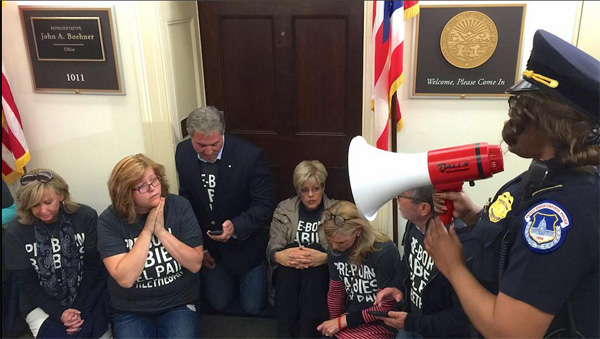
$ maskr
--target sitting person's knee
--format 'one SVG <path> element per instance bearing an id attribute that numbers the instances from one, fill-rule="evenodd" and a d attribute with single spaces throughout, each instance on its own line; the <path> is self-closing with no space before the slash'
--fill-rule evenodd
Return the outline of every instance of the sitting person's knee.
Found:
<path id="1" fill-rule="evenodd" d="M 262 302 L 242 303 L 242 307 L 245 313 L 253 315 L 255 315 L 259 314 L 263 310 L 265 306 L 265 302 L 264 301 Z"/>
<path id="2" fill-rule="evenodd" d="M 207 292 L 207 298 L 210 304 L 214 309 L 219 311 L 223 311 L 227 309 L 232 306 L 233 302 L 233 299 L 231 295 L 223 294 L 225 293 L 214 293 L 208 294 Z"/>

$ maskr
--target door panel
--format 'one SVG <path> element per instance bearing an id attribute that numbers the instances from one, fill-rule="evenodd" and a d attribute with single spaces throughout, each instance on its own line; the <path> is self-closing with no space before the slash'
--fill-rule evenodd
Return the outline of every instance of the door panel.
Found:
<path id="1" fill-rule="evenodd" d="M 231 17 L 225 17 L 220 19 L 221 39 L 229 43 L 222 43 L 224 84 L 222 89 L 226 100 L 228 130 L 233 133 L 276 132 L 276 101 L 274 75 L 275 75 L 272 36 L 272 18 L 255 17 L 251 18 Z"/>
<path id="2" fill-rule="evenodd" d="M 207 99 L 207 103 L 224 111 L 228 132 L 239 136 L 264 149 L 274 175 L 279 201 L 295 194 L 292 182 L 293 168 L 304 159 L 319 159 L 329 171 L 326 192 L 332 198 L 352 200 L 347 171 L 347 151 L 350 140 L 361 133 L 362 111 L 362 78 L 363 2 L 341 2 L 292 1 L 256 2 L 198 1 Z"/>
<path id="3" fill-rule="evenodd" d="M 345 134 L 345 126 L 346 80 L 348 73 L 348 66 L 346 60 L 347 21 L 343 17 L 335 19 L 325 18 L 295 18 L 294 23 L 295 43 L 294 53 L 296 80 L 296 125 L 298 134 L 313 133 L 321 133 L 341 135 Z M 323 63 L 323 56 L 328 56 L 328 61 Z M 327 30 L 327 35 L 320 33 Z M 331 36 L 337 37 L 332 41 Z"/>

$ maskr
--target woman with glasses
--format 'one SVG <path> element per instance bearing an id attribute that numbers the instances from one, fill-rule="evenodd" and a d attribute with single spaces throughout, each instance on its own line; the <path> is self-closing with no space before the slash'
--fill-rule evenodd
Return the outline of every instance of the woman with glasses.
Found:
<path id="1" fill-rule="evenodd" d="M 369 223 L 360 213 L 355 205 L 347 201 L 340 201 L 323 212 L 323 227 L 325 236 L 329 243 L 328 262 L 330 275 L 329 290 L 327 300 L 330 320 L 325 321 L 316 328 L 324 335 L 342 338 L 395 338 L 397 330 L 386 325 L 370 312 L 388 312 L 396 305 L 394 300 L 386 300 L 379 306 L 374 305 L 377 293 L 387 287 L 397 287 L 401 284 L 399 271 L 400 257 L 397 247 L 390 239 L 374 228 Z"/>
<path id="2" fill-rule="evenodd" d="M 581 337 L 598 338 L 600 334 L 599 258 L 600 252 L 600 174 L 600 62 L 569 43 L 546 31 L 538 30 L 534 36 L 532 52 L 521 80 L 506 91 L 513 96 L 509 99 L 508 119 L 504 124 L 502 136 L 510 152 L 532 161 L 529 169 L 501 187 L 488 206 L 480 208 L 462 192 L 436 193 L 435 203 L 437 212 L 443 211 L 443 198 L 454 202 L 454 216 L 475 227 L 472 233 L 480 251 L 471 260 L 472 274 L 465 263 L 454 225 L 448 229 L 438 221 L 430 223 L 424 244 L 439 269 L 452 284 L 468 317 L 480 333 L 486 337 Z"/>
<path id="3" fill-rule="evenodd" d="M 270 238 L 267 248 L 267 257 L 270 267 L 268 281 L 273 281 L 269 284 L 271 296 L 275 292 L 274 300 L 276 309 L 277 333 L 279 338 L 289 338 L 298 337 L 302 338 L 321 337 L 316 328 L 322 320 L 327 318 L 327 310 L 326 299 L 329 276 L 326 251 L 328 247 L 321 224 L 322 211 L 336 202 L 325 195 L 325 182 L 328 174 L 324 165 L 319 160 L 304 160 L 297 165 L 293 173 L 293 182 L 297 195 L 280 202 L 275 210 L 270 229 Z"/>
<path id="4" fill-rule="evenodd" d="M 37 169 L 29 172 L 20 179 L 20 186 L 16 194 L 17 218 L 8 224 L 6 230 L 5 253 L 7 257 L 6 268 L 12 271 L 12 276 L 19 291 L 21 314 L 25 316 L 33 336 L 37 338 L 66 337 L 99 337 L 103 335 L 109 336 L 108 323 L 106 280 L 106 272 L 102 266 L 96 246 L 97 242 L 97 212 L 85 205 L 74 202 L 71 198 L 68 185 L 63 178 L 53 171 L 46 169 Z"/>
<path id="5" fill-rule="evenodd" d="M 163 166 L 154 162 L 143 154 L 125 157 L 115 165 L 108 181 L 109 192 L 112 203 L 99 217 L 98 228 L 98 249 L 110 276 L 108 283 L 113 314 L 115 338 L 197 338 L 200 334 L 198 319 L 194 303 L 199 296 L 199 272 L 203 258 L 202 234 L 190 204 L 186 199 L 169 193 Z"/>

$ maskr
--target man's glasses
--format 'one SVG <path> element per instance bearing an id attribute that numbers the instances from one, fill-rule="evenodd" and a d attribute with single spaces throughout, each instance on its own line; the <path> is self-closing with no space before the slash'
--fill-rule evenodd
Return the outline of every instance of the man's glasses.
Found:
<path id="1" fill-rule="evenodd" d="M 150 183 L 144 183 L 133 189 L 131 190 L 136 190 L 141 194 L 143 194 L 149 191 L 150 187 L 150 186 L 155 187 L 157 187 L 160 183 L 161 176 L 157 176 L 153 179 L 152 179 Z"/>
<path id="2" fill-rule="evenodd" d="M 43 171 L 37 174 L 27 174 L 23 175 L 20 179 L 20 184 L 24 186 L 36 180 L 43 183 L 46 183 L 52 180 L 54 176 L 49 172 Z"/>
<path id="3" fill-rule="evenodd" d="M 415 198 L 407 196 L 402 195 L 398 195 L 397 198 L 399 201 L 401 197 L 402 198 L 407 199 L 409 200 L 418 202 L 422 202 L 422 200 Z"/>
<path id="4" fill-rule="evenodd" d="M 345 224 L 345 222 L 355 218 L 350 218 L 346 219 L 340 215 L 335 215 L 331 213 L 327 210 L 326 209 L 323 213 L 323 221 L 327 221 L 332 220 L 336 226 L 341 227 Z"/>

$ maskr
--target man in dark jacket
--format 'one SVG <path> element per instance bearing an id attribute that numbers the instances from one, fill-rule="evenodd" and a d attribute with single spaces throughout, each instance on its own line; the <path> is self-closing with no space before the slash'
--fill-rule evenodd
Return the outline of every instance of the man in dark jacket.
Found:
<path id="1" fill-rule="evenodd" d="M 275 198 L 270 169 L 264 153 L 260 148 L 238 137 L 225 133 L 225 120 L 223 112 L 213 107 L 203 107 L 192 111 L 188 116 L 186 126 L 190 138 L 179 143 L 176 152 L 176 164 L 179 180 L 179 194 L 189 199 L 204 235 L 205 253 L 201 272 L 204 278 L 206 296 L 211 306 L 220 311 L 235 312 L 237 301 L 246 314 L 259 314 L 266 304 L 265 253 L 269 235 L 269 225 L 275 206 Z"/>
<path id="2" fill-rule="evenodd" d="M 403 238 L 404 252 L 401 265 L 403 284 L 400 288 L 387 288 L 378 293 L 376 304 L 385 298 L 393 298 L 398 302 L 402 301 L 403 311 L 391 311 L 388 318 L 382 318 L 387 325 L 397 328 L 399 332 L 397 338 L 452 337 L 468 337 L 470 333 L 469 321 L 462 308 L 456 294 L 446 278 L 440 274 L 433 261 L 424 248 L 424 236 L 428 222 L 434 215 L 432 198 L 433 186 L 425 186 L 404 192 L 397 197 L 399 209 L 403 217 L 408 220 L 405 233 Z M 463 227 L 457 232 L 467 237 L 471 228 Z"/>

